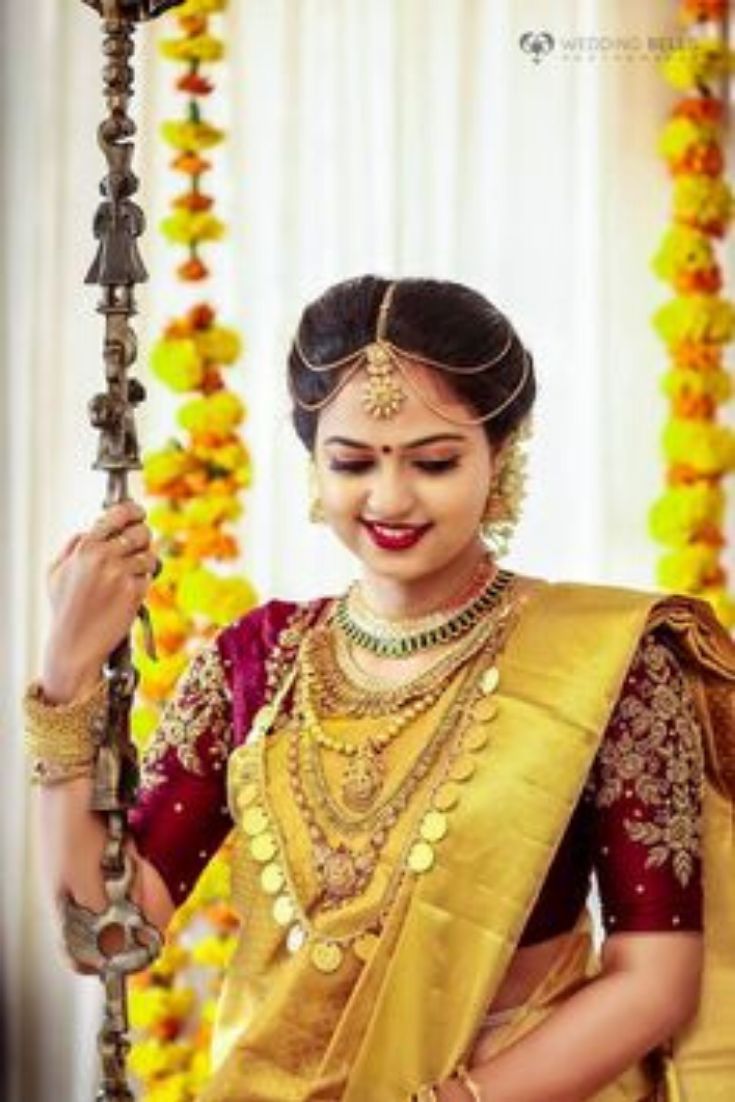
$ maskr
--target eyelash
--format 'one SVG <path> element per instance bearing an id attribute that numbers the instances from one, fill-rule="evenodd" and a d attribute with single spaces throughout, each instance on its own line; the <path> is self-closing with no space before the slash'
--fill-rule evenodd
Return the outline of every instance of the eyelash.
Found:
<path id="1" fill-rule="evenodd" d="M 440 460 L 415 460 L 413 465 L 425 473 L 432 475 L 439 475 L 457 467 L 459 462 L 458 458 L 451 458 Z M 370 460 L 356 460 L 350 461 L 333 459 L 329 462 L 330 470 L 339 473 L 358 475 L 366 472 L 374 463 Z"/>

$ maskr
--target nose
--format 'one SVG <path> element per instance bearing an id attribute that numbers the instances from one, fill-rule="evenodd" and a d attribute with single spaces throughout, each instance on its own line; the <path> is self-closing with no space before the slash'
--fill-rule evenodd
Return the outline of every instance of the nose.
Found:
<path id="1" fill-rule="evenodd" d="M 404 521 L 409 519 L 415 504 L 415 498 L 409 482 L 396 464 L 386 462 L 379 465 L 372 480 L 362 514 L 369 520 L 394 521 Z"/>

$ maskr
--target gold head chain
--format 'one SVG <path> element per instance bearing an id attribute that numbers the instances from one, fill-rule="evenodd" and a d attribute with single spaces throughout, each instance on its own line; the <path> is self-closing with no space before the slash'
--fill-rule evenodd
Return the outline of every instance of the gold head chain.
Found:
<path id="1" fill-rule="evenodd" d="M 507 339 L 502 349 L 494 358 L 475 365 L 454 365 L 435 360 L 418 353 L 400 348 L 386 339 L 388 316 L 397 284 L 393 281 L 387 287 L 379 308 L 375 337 L 373 341 L 342 358 L 325 364 L 317 364 L 306 357 L 298 333 L 293 344 L 298 356 L 307 369 L 318 374 L 344 370 L 344 374 L 326 397 L 313 402 L 307 402 L 298 396 L 290 379 L 289 384 L 294 401 L 302 408 L 311 412 L 319 411 L 332 401 L 360 370 L 365 368 L 367 376 L 362 388 L 361 401 L 368 414 L 380 420 L 391 418 L 399 412 L 407 396 L 403 383 L 432 411 L 455 424 L 469 426 L 480 424 L 497 417 L 514 401 L 524 388 L 530 372 L 531 362 L 527 350 L 523 349 L 523 367 L 519 381 L 510 393 L 496 406 L 484 414 L 468 419 L 449 418 L 442 407 L 432 401 L 416 383 L 407 370 L 407 364 L 416 364 L 455 375 L 479 374 L 494 366 L 503 359 L 511 347 L 515 334 L 509 322 Z"/>

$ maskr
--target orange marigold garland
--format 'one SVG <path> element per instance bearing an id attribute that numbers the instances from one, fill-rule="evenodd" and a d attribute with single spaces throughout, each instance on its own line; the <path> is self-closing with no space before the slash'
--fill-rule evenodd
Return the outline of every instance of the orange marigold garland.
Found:
<path id="1" fill-rule="evenodd" d="M 724 2 L 684 1 L 679 10 L 681 22 L 692 29 L 691 40 L 665 58 L 662 68 L 668 83 L 685 94 L 673 108 L 660 137 L 659 147 L 673 180 L 673 223 L 664 236 L 653 262 L 655 273 L 672 287 L 675 295 L 654 314 L 654 326 L 669 350 L 670 366 L 661 383 L 671 409 L 662 439 L 667 466 L 667 488 L 651 508 L 650 524 L 653 537 L 668 549 L 659 561 L 658 580 L 663 587 L 708 598 L 727 627 L 735 625 L 735 603 L 729 590 L 723 555 L 726 544 L 724 524 L 726 506 L 725 479 L 735 467 L 735 435 L 719 418 L 720 407 L 732 397 L 732 381 L 724 365 L 724 348 L 735 337 L 735 308 L 721 293 L 724 280 L 717 247 L 728 232 L 735 207 L 732 190 L 725 176 L 726 105 L 721 95 L 735 66 L 735 54 L 724 39 L 721 22 L 728 8 Z"/>
<path id="2" fill-rule="evenodd" d="M 154 503 L 149 509 L 149 522 L 156 533 L 163 570 L 150 589 L 149 604 L 160 657 L 153 663 L 138 646 L 141 705 L 133 716 L 135 735 L 142 751 L 157 724 L 162 707 L 194 651 L 221 626 L 235 619 L 255 604 L 256 594 L 248 581 L 221 568 L 236 561 L 241 553 L 232 526 L 242 513 L 241 495 L 250 482 L 250 459 L 239 430 L 246 413 L 243 401 L 226 385 L 225 372 L 242 354 L 239 333 L 219 322 L 212 306 L 200 302 L 169 324 L 151 352 L 152 373 L 175 393 L 186 396 L 177 416 L 181 434 L 144 458 L 145 490 Z M 143 1102 L 192 1102 L 209 1073 L 209 1047 L 214 1010 L 225 967 L 234 946 L 237 921 L 223 902 L 228 896 L 229 866 L 225 852 L 216 856 L 172 921 L 163 954 L 146 973 L 134 978 L 131 987 L 131 1024 L 137 1035 L 130 1056 L 131 1069 L 141 1082 Z M 225 133 L 202 118 L 202 103 L 215 87 L 200 68 L 223 58 L 223 42 L 208 31 L 210 18 L 225 9 L 226 0 L 187 0 L 173 15 L 180 34 L 161 43 L 161 54 L 185 67 L 176 88 L 186 96 L 186 118 L 163 123 L 162 136 L 175 152 L 171 167 L 183 176 L 186 189 L 172 201 L 172 211 L 160 228 L 170 242 L 186 247 L 187 256 L 176 272 L 185 283 L 202 282 L 210 273 L 201 249 L 224 236 L 225 227 L 214 211 L 214 198 L 204 193 L 200 183 L 212 164 L 203 154 L 222 142 Z"/>

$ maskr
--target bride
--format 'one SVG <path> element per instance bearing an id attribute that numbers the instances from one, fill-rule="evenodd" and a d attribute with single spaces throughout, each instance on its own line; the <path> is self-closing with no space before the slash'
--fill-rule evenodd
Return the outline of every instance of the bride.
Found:
<path id="1" fill-rule="evenodd" d="M 345 593 L 300 604 L 273 599 L 223 630 L 195 656 L 167 708 L 144 765 L 144 783 L 131 823 L 137 904 L 162 931 L 223 839 L 234 830 L 232 897 L 241 932 L 219 1002 L 211 1078 L 200 1102 L 385 1102 L 431 1098 L 447 1102 L 607 1102 L 661 1098 L 716 1102 L 735 1091 L 731 1012 L 721 993 L 735 977 L 732 820 L 735 648 L 702 601 L 606 587 L 551 583 L 501 569 L 497 563 L 519 514 L 524 450 L 535 393 L 533 360 L 510 321 L 481 295 L 456 283 L 364 277 L 335 285 L 304 310 L 287 365 L 295 429 L 311 458 L 314 492 L 310 514 L 353 552 L 360 575 Z M 113 507 L 68 545 L 50 569 L 52 622 L 40 678 L 28 690 L 24 709 L 55 891 L 99 911 L 105 905 L 99 866 L 104 829 L 89 809 L 92 722 L 104 702 L 103 664 L 144 600 L 156 560 L 142 509 L 130 502 Z M 586 903 L 593 875 L 599 891 L 604 939 L 596 951 Z"/>

